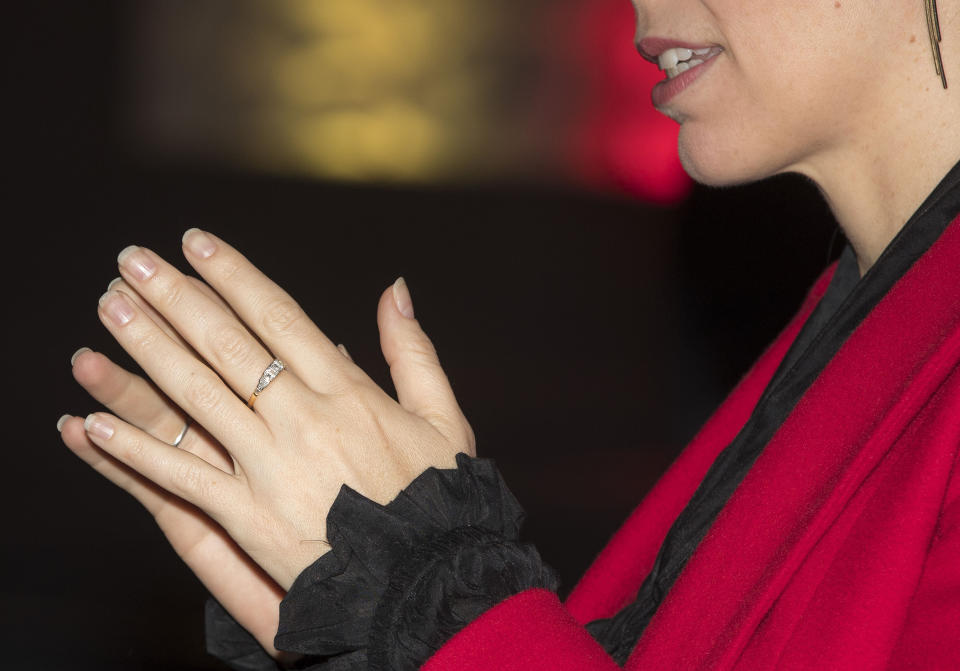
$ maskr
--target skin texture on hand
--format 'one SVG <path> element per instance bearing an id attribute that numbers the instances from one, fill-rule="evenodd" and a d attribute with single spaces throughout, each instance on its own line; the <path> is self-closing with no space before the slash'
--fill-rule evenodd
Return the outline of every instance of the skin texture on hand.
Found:
<path id="1" fill-rule="evenodd" d="M 137 499 L 154 518 L 173 548 L 215 597 L 232 615 L 273 657 L 283 657 L 273 648 L 273 638 L 277 629 L 279 604 L 285 593 L 229 536 L 215 521 L 194 506 L 156 486 L 93 444 L 84 431 L 82 418 L 65 416 L 59 426 L 63 440 L 70 449 L 93 468 Z M 116 415 L 160 440 L 171 442 L 184 426 L 183 414 L 149 382 L 117 365 L 102 354 L 83 348 L 72 357 L 71 365 L 74 377 L 81 386 Z M 192 424 L 179 447 L 222 469 L 233 468 L 227 452 L 200 427 Z M 151 316 L 158 325 L 173 338 L 177 338 L 175 331 L 121 280 L 110 285 L 126 294 Z M 210 290 L 197 280 L 198 288 Z"/>
<path id="2" fill-rule="evenodd" d="M 102 297 L 98 311 L 103 324 L 149 376 L 169 409 L 179 408 L 194 420 L 188 436 L 202 426 L 215 448 L 193 451 L 187 439 L 178 447 L 169 446 L 179 429 L 166 418 L 162 440 L 152 433 L 148 421 L 132 419 L 129 410 L 93 413 L 85 422 L 86 435 L 116 472 L 138 477 L 136 486 L 189 504 L 219 526 L 283 590 L 328 547 L 324 543 L 326 513 L 343 484 L 380 503 L 387 503 L 427 467 L 453 468 L 457 452 L 474 453 L 474 436 L 454 397 L 431 343 L 413 316 L 412 300 L 402 279 L 384 292 L 377 307 L 381 344 L 397 390 L 398 401 L 393 400 L 331 342 L 288 295 L 228 244 L 204 232 L 193 230 L 184 235 L 185 256 L 210 287 L 206 290 L 149 250 L 129 247 L 119 259 L 126 292 L 118 285 Z M 250 408 L 245 403 L 261 373 L 275 356 L 287 366 Z M 71 420 L 64 428 L 68 445 L 74 446 L 79 420 Z M 77 365 L 94 354 L 83 354 Z"/>

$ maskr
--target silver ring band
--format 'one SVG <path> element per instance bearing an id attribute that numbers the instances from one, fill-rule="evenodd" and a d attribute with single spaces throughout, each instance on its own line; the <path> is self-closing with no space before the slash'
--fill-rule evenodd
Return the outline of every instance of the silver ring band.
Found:
<path id="1" fill-rule="evenodd" d="M 184 425 L 179 434 L 171 444 L 172 446 L 177 447 L 179 446 L 186 434 L 190 426 L 190 422 L 188 420 Z"/>

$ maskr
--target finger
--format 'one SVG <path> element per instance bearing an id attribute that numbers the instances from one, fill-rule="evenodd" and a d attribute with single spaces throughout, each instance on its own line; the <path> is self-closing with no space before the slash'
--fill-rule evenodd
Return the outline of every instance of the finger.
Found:
<path id="1" fill-rule="evenodd" d="M 272 639 L 277 627 L 277 606 L 285 594 L 235 543 L 222 529 L 203 522 L 195 508 L 149 481 L 92 443 L 83 428 L 83 418 L 64 415 L 57 424 L 62 438 L 69 449 L 107 479 L 132 495 L 156 520 L 176 551 L 230 612 L 243 614 L 238 619 L 245 628 L 253 634 L 269 653 L 276 655 Z M 236 590 L 236 575 L 257 574 L 260 579 L 247 581 L 242 590 Z M 214 573 L 206 569 L 212 564 L 219 568 Z"/>
<path id="2" fill-rule="evenodd" d="M 117 277 L 108 284 L 107 291 L 116 290 L 125 293 L 137 305 L 174 340 L 183 346 L 189 351 L 194 352 L 193 348 L 188 344 L 165 318 L 158 312 L 131 286 L 121 277 Z M 187 281 L 208 297 L 225 311 L 235 315 L 230 307 L 208 286 L 201 280 L 185 275 Z"/>
<path id="3" fill-rule="evenodd" d="M 260 445 L 268 444 L 269 432 L 261 417 L 247 408 L 246 404 L 233 393 L 215 373 L 172 340 L 121 292 L 111 291 L 101 297 L 98 313 L 102 322 L 120 344 L 137 362 L 163 393 L 204 427 L 237 458 Z"/>
<path id="4" fill-rule="evenodd" d="M 331 390 L 343 380 L 342 375 L 347 369 L 345 362 L 335 346 L 309 318 L 295 301 L 234 248 L 212 234 L 196 229 L 191 229 L 184 234 L 184 256 L 200 274 L 234 309 L 241 319 L 277 357 L 290 364 L 307 386 L 321 393 Z"/>
<path id="5" fill-rule="evenodd" d="M 114 394 L 115 402 L 109 403 L 90 390 L 92 395 L 121 417 L 162 440 L 165 433 L 158 433 L 159 424 L 179 424 L 173 439 L 164 441 L 172 443 L 179 437 L 178 447 L 191 452 L 230 473 L 235 472 L 235 463 L 228 453 L 198 424 L 194 424 L 191 430 L 181 436 L 180 432 L 186 430 L 184 423 L 188 421 L 169 399 L 159 393 L 152 384 L 138 376 L 133 376 L 143 383 L 134 385 L 139 391 L 146 387 L 153 392 L 164 407 L 160 408 L 156 403 L 146 401 L 147 396 L 144 392 L 121 406 L 117 405 L 125 396 L 122 392 L 134 391 L 128 388 L 119 388 L 120 393 Z M 132 287 L 120 276 L 109 282 L 107 289 L 124 293 L 170 338 L 198 360 L 203 361 L 191 345 L 187 343 L 166 319 L 158 312 Z M 185 278 L 224 309 L 233 312 L 203 281 L 190 277 Z M 106 376 L 105 382 L 116 381 L 117 371 L 125 371 L 117 366 L 115 370 L 103 371 L 114 374 Z M 153 410 L 154 421 L 149 424 L 140 420 L 148 410 Z"/>
<path id="6" fill-rule="evenodd" d="M 126 294 L 169 336 L 184 347 L 188 351 L 200 358 L 192 346 L 184 340 L 172 325 L 158 312 L 131 286 L 121 277 L 117 277 L 108 284 L 107 290 L 117 290 Z M 239 322 L 239 318 L 229 305 L 212 289 L 200 279 L 189 276 L 184 276 L 186 280 Z"/>
<path id="7" fill-rule="evenodd" d="M 473 432 L 460 409 L 446 375 L 441 366 L 434 346 L 415 318 L 409 290 L 403 278 L 399 279 L 381 295 L 377 316 L 382 351 L 390 369 L 400 405 L 407 410 L 427 420 L 447 438 L 466 445 L 472 453 L 474 446 Z"/>
<path id="8" fill-rule="evenodd" d="M 123 250 L 118 258 L 120 270 L 125 280 L 169 322 L 176 330 L 236 393 L 248 398 L 273 357 L 241 322 L 194 286 L 185 275 L 150 250 L 132 246 Z M 303 399 L 305 388 L 293 373 L 284 376 L 263 400 L 257 400 L 257 410 L 269 416 L 271 408 L 279 409 Z"/>
<path id="9" fill-rule="evenodd" d="M 117 277 L 108 284 L 107 291 L 115 290 L 124 293 L 136 305 L 145 313 L 173 340 L 190 353 L 196 355 L 193 349 L 159 313 L 146 301 L 140 295 L 136 290 L 124 281 L 122 277 Z"/>
<path id="10" fill-rule="evenodd" d="M 71 359 L 73 376 L 90 395 L 126 421 L 167 443 L 172 443 L 183 429 L 187 419 L 182 411 L 147 380 L 124 369 L 102 354 L 82 347 Z M 235 472 L 233 461 L 198 424 L 192 424 L 177 447 L 199 456 L 209 463 L 229 473 Z"/>
<path id="11" fill-rule="evenodd" d="M 127 421 L 145 430 L 158 439 L 172 442 L 179 433 L 185 420 L 183 416 L 169 400 L 161 395 L 142 378 L 126 371 L 111 361 L 105 355 L 86 349 L 77 353 L 73 359 L 72 370 L 75 379 L 91 396 Z"/>
<path id="12" fill-rule="evenodd" d="M 84 420 L 83 427 L 90 441 L 123 464 L 166 491 L 195 505 L 217 520 L 240 492 L 240 483 L 233 477 L 207 463 L 202 459 L 156 439 L 145 432 L 111 414 L 99 412 L 88 415 Z"/>
<path id="13" fill-rule="evenodd" d="M 95 445 L 87 435 L 83 425 L 83 418 L 64 415 L 58 423 L 61 437 L 66 446 L 76 455 L 111 482 L 130 494 L 147 509 L 150 514 L 156 517 L 166 504 L 170 494 L 161 489 L 141 476 Z"/>

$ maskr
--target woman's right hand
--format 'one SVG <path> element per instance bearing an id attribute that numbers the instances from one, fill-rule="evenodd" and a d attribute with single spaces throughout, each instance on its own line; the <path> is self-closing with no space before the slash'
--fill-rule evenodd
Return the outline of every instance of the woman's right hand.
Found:
<path id="1" fill-rule="evenodd" d="M 109 480 L 135 497 L 152 515 L 174 549 L 212 594 L 245 629 L 250 632 L 271 656 L 279 659 L 287 655 L 275 651 L 273 641 L 278 626 L 279 604 L 284 595 L 282 588 L 251 560 L 220 526 L 199 509 L 150 482 L 93 444 L 88 438 L 83 425 L 84 417 L 66 417 L 59 425 L 63 441 L 74 453 Z M 145 379 L 127 371 L 102 354 L 82 349 L 72 361 L 73 375 L 83 388 L 115 414 L 159 439 L 172 443 L 185 424 L 183 413 Z M 192 453 L 224 471 L 232 473 L 235 466 L 226 451 L 199 425 L 191 424 L 179 447 Z M 112 286 L 130 297 L 188 351 L 192 351 L 163 318 L 122 280 Z M 194 280 L 207 293 L 220 302 L 219 297 L 204 283 Z"/>

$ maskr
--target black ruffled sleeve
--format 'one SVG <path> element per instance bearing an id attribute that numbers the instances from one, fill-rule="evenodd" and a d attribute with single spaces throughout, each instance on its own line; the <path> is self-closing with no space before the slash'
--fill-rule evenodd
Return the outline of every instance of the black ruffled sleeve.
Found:
<path id="1" fill-rule="evenodd" d="M 327 535 L 333 549 L 302 572 L 281 604 L 276 648 L 306 655 L 300 668 L 395 670 L 417 668 L 458 631 L 495 604 L 526 589 L 537 587 L 557 590 L 557 578 L 532 545 L 517 542 L 524 512 L 490 460 L 473 458 L 458 453 L 456 469 L 428 469 L 384 507 L 343 486 L 327 517 Z M 219 632 L 219 638 L 243 639 L 223 627 L 211 632 L 208 619 L 208 649 L 223 659 L 229 657 L 223 645 L 209 642 L 211 633 Z M 233 648 L 233 660 L 251 661 L 248 650 Z M 259 670 L 264 666 L 233 667 Z"/>

